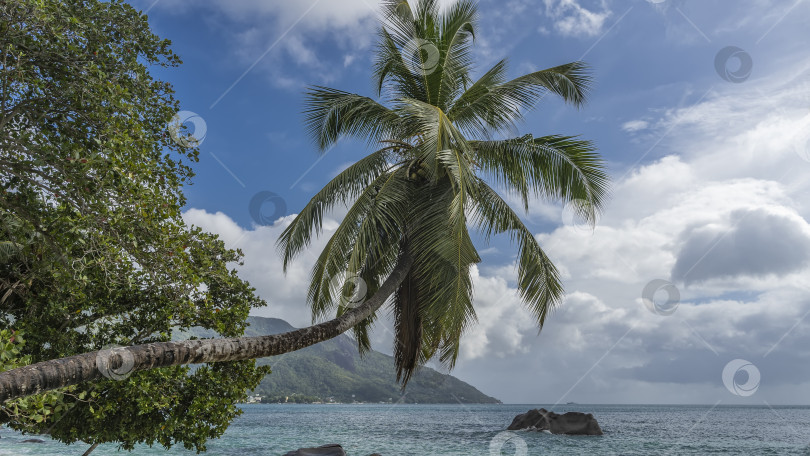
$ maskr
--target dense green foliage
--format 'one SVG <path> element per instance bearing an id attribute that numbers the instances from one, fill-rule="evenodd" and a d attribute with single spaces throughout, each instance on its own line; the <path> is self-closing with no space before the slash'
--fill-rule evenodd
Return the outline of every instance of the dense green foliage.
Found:
<path id="1" fill-rule="evenodd" d="M 257 360 L 259 365 L 272 365 L 273 373 L 265 377 L 253 393 L 264 396 L 263 402 L 326 402 L 330 397 L 336 402 L 376 402 L 429 403 L 497 403 L 497 399 L 487 396 L 472 386 L 456 378 L 425 367 L 417 371 L 404 390 L 397 384 L 393 357 L 371 350 L 361 357 L 356 350 L 356 342 L 344 334 L 336 338 L 301 350 L 274 357 Z M 260 335 L 281 333 L 295 329 L 285 321 L 271 318 L 249 317 L 245 335 Z M 195 330 L 186 334 L 201 337 L 211 337 L 214 333 L 207 331 Z"/>
<path id="2" fill-rule="evenodd" d="M 75 394 L 76 388 L 72 387 L 59 392 L 52 392 L 29 397 L 8 403 L 1 411 L 9 418 L 15 421 L 19 428 L 31 427 L 35 428 L 43 423 L 50 421 L 54 417 L 64 412 L 69 405 L 62 399 L 67 395 Z M 31 364 L 31 355 L 22 355 L 22 349 L 25 344 L 24 333 L 3 328 L 0 332 L 0 371 L 9 370 Z"/>
<path id="3" fill-rule="evenodd" d="M 249 309 L 263 304 L 227 264 L 240 261 L 241 252 L 228 250 L 215 236 L 185 225 L 179 213 L 185 202 L 181 187 L 193 176 L 188 164 L 198 159 L 194 141 L 174 141 L 166 128 L 179 108 L 169 84 L 150 77 L 151 66 L 174 66 L 180 63 L 167 42 L 151 33 L 146 17 L 120 1 L 11 0 L 0 3 L 0 316 L 2 369 L 100 349 L 111 344 L 124 345 L 169 340 L 172 327 L 202 326 L 228 336 L 241 335 Z M 209 365 L 191 372 L 185 366 L 137 373 L 118 381 L 104 381 L 1 404 L 0 422 L 27 432 L 46 433 L 63 442 L 119 442 L 124 449 L 139 443 L 173 445 L 202 450 L 207 439 L 219 436 L 239 412 L 235 405 L 266 373 L 251 361 Z"/>
<path id="4" fill-rule="evenodd" d="M 317 193 L 283 233 L 279 241 L 286 267 L 322 230 L 323 215 L 337 205 L 349 205 L 348 213 L 327 243 L 314 268 L 308 296 L 314 320 L 345 312 L 353 303 L 336 297 L 350 293 L 360 278 L 371 295 L 403 255 L 412 256 L 414 266 L 389 305 L 396 324 L 394 347 L 398 379 L 406 383 L 418 366 L 435 357 L 452 369 L 459 352 L 460 337 L 476 318 L 470 269 L 480 259 L 468 228 L 474 228 L 486 239 L 505 232 L 518 247 L 517 287 L 541 328 L 550 310 L 561 301 L 564 294 L 559 274 L 529 229 L 491 185 L 520 197 L 526 210 L 531 197 L 551 198 L 574 205 L 580 216 L 593 223 L 606 198 L 608 181 L 603 162 L 590 142 L 571 137 L 527 135 L 503 139 L 504 132 L 515 131 L 524 114 L 550 92 L 577 107 L 584 103 L 591 79 L 583 62 L 572 62 L 508 80 L 506 61 L 499 62 L 474 81 L 472 51 L 477 14 L 474 0 L 461 0 L 443 10 L 437 0 L 419 0 L 414 8 L 402 0 L 386 0 L 383 6 L 385 18 L 377 46 L 374 80 L 381 101 L 323 86 L 310 89 L 306 108 L 307 126 L 321 152 L 330 149 L 342 135 L 364 138 L 375 151 L 346 169 Z M 369 349 L 368 331 L 376 317 L 375 313 L 354 329 L 361 350 Z"/>

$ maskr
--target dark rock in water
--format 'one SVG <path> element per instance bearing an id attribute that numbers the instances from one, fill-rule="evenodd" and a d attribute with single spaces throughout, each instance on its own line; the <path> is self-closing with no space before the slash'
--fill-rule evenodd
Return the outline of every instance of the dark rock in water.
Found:
<path id="1" fill-rule="evenodd" d="M 507 430 L 521 430 L 526 429 L 540 431 L 548 431 L 554 434 L 585 435 L 604 435 L 597 421 L 592 414 L 587 414 L 579 412 L 568 412 L 562 415 L 542 409 L 533 409 L 523 414 L 517 415 Z"/>
<path id="2" fill-rule="evenodd" d="M 20 443 L 45 443 L 45 441 L 40 439 L 27 439 L 25 440 L 24 440 Z"/>
<path id="3" fill-rule="evenodd" d="M 346 456 L 345 452 L 340 445 L 336 444 L 323 445 L 325 446 L 306 448 L 300 448 L 297 450 L 288 452 L 283 456 Z"/>

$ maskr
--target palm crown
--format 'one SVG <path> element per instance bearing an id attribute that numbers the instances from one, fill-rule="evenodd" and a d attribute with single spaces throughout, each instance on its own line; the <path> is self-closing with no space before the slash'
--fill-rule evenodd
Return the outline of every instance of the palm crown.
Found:
<path id="1" fill-rule="evenodd" d="M 497 138 L 501 132 L 514 131 L 516 123 L 550 91 L 577 107 L 584 103 L 591 79 L 583 62 L 570 63 L 507 80 L 505 59 L 499 62 L 473 82 L 472 49 L 477 12 L 474 1 L 461 0 L 443 11 L 435 0 L 421 0 L 412 8 L 406 0 L 384 2 L 385 21 L 380 31 L 374 73 L 377 94 L 384 103 L 359 95 L 325 87 L 313 87 L 307 92 L 306 124 L 322 153 L 343 136 L 363 137 L 376 150 L 347 168 L 316 194 L 278 239 L 284 267 L 321 232 L 324 214 L 340 203 L 350 208 L 320 255 L 312 271 L 308 297 L 314 321 L 335 312 L 342 314 L 353 304 L 342 298 L 361 279 L 371 295 L 402 256 L 408 255 L 413 262 L 408 274 L 389 303 L 395 322 L 395 356 L 398 380 L 405 383 L 420 364 L 435 357 L 452 369 L 458 355 L 461 334 L 475 321 L 470 267 L 480 260 L 468 229 L 475 228 L 488 240 L 493 234 L 506 233 L 517 246 L 517 288 L 541 328 L 549 311 L 563 299 L 563 288 L 557 270 L 518 216 L 489 183 L 520 197 L 526 211 L 531 197 L 544 197 L 572 203 L 581 217 L 593 223 L 606 198 L 608 179 L 602 161 L 590 142 L 564 136 Z M 376 317 L 376 311 L 353 329 L 361 351 L 369 349 L 368 331 Z"/>

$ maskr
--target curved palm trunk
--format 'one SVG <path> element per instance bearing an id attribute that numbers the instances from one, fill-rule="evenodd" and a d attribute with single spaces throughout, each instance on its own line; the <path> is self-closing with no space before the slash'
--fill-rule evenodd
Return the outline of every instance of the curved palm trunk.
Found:
<path id="1" fill-rule="evenodd" d="M 97 366 L 97 360 L 105 358 L 96 351 L 59 359 L 46 361 L 0 373 L 0 402 L 12 399 L 102 378 L 102 369 L 107 369 L 119 375 L 156 368 L 190 364 L 251 359 L 277 355 L 301 349 L 338 336 L 374 313 L 399 286 L 407 275 L 413 260 L 405 254 L 376 293 L 360 306 L 332 320 L 286 333 L 263 336 L 193 340 L 144 344 L 116 349 L 115 360 L 109 360 L 110 366 Z M 120 372 L 124 362 L 126 372 Z"/>

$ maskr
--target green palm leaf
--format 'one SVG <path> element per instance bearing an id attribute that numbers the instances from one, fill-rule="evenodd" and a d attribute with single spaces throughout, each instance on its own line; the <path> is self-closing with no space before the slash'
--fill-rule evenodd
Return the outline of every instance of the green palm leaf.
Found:
<path id="1" fill-rule="evenodd" d="M 564 295 L 563 286 L 556 268 L 544 252 L 533 235 L 509 206 L 498 194 L 483 182 L 479 182 L 480 190 L 475 205 L 474 223 L 487 239 L 493 234 L 506 233 L 519 249 L 518 262 L 518 288 L 522 298 L 533 312 L 538 324 L 542 328 L 549 311 L 561 302 Z"/>
<path id="2" fill-rule="evenodd" d="M 399 120 L 394 112 L 371 99 L 366 97 L 330 88 L 314 86 L 307 93 L 308 100 L 305 111 L 306 119 L 306 128 L 315 141 L 320 150 L 326 150 L 336 142 L 341 135 L 348 135 L 366 138 L 372 142 L 383 138 L 392 136 L 396 137 L 396 131 Z"/>
<path id="3" fill-rule="evenodd" d="M 514 127 L 518 121 L 522 120 L 525 112 L 534 108 L 544 95 L 550 92 L 562 97 L 565 101 L 578 107 L 584 104 L 592 82 L 586 65 L 582 62 L 574 62 L 539 71 L 519 77 L 507 82 L 500 82 L 505 73 L 505 60 L 497 64 L 463 94 L 458 99 L 449 112 L 449 116 L 453 121 L 472 129 L 473 133 L 486 135 L 489 130 L 500 130 Z"/>
<path id="4" fill-rule="evenodd" d="M 366 156 L 343 171 L 318 192 L 286 228 L 279 237 L 278 244 L 283 256 L 283 266 L 285 273 L 292 258 L 309 245 L 313 234 L 321 234 L 324 215 L 338 203 L 348 203 L 359 195 L 388 168 L 387 160 L 390 153 L 390 148 L 385 148 Z"/>
<path id="5" fill-rule="evenodd" d="M 580 140 L 575 137 L 554 135 L 535 138 L 530 134 L 520 138 L 498 141 L 480 141 L 471 143 L 476 161 L 484 172 L 500 184 L 517 191 L 523 199 L 524 207 L 528 210 L 528 199 L 530 195 L 547 198 L 581 202 L 581 215 L 590 223 L 595 223 L 597 214 L 605 204 L 608 191 L 609 179 L 604 167 L 604 163 L 591 142 Z"/>

